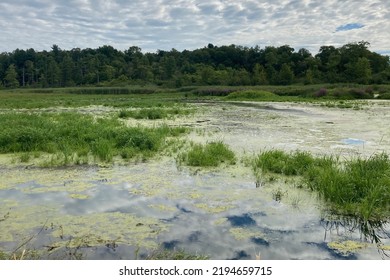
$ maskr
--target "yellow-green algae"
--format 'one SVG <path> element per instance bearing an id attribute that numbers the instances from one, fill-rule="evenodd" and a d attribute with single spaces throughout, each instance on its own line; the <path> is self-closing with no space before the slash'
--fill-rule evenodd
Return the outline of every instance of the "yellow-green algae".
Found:
<path id="1" fill-rule="evenodd" d="M 177 208 L 176 207 L 168 206 L 164 204 L 152 204 L 148 205 L 149 207 L 160 211 L 173 212 L 177 211 Z"/>
<path id="2" fill-rule="evenodd" d="M 227 218 L 223 217 L 224 218 L 220 218 L 214 221 L 214 224 L 217 225 L 221 225 L 227 222 L 229 220 Z"/>
<path id="3" fill-rule="evenodd" d="M 112 213 L 99 213 L 81 216 L 65 216 L 52 218 L 52 221 L 55 226 L 52 235 L 60 239 L 67 240 L 79 239 L 66 246 L 78 246 L 80 242 L 87 243 L 88 246 L 99 246 L 108 241 L 114 241 L 117 243 L 140 246 L 146 248 L 158 248 L 157 237 L 161 232 L 168 230 L 168 225 L 162 223 L 157 219 L 146 217 L 137 217 L 131 214 L 125 213 L 114 212 Z M 91 239 L 85 238 L 92 235 Z"/>
<path id="4" fill-rule="evenodd" d="M 354 253 L 360 250 L 367 248 L 367 247 L 369 244 L 367 243 L 350 240 L 345 240 L 347 241 L 336 241 L 330 242 L 327 244 L 330 249 L 336 250 L 342 254 L 344 255 L 348 255 L 352 253 Z"/>
<path id="5" fill-rule="evenodd" d="M 90 197 L 89 195 L 78 193 L 73 193 L 69 195 L 70 197 L 74 199 L 78 199 L 82 200 L 89 199 Z"/>
<path id="6" fill-rule="evenodd" d="M 236 240 L 241 240 L 253 238 L 260 238 L 265 239 L 265 234 L 256 230 L 245 228 L 239 227 L 236 227 L 229 229 L 229 231 Z"/>
<path id="7" fill-rule="evenodd" d="M 6 201 L 0 205 L 0 212 L 2 216 L 0 231 L 1 242 L 21 242 L 35 236 L 37 232 L 40 228 L 45 229 L 44 234 L 50 233 L 56 240 L 55 245 L 49 244 L 47 245 L 54 248 L 66 246 L 68 247 L 89 246 L 100 246 L 113 241 L 116 243 L 135 245 L 146 248 L 158 248 L 157 237 L 161 232 L 168 230 L 168 225 L 162 223 L 157 219 L 146 217 L 137 217 L 132 214 L 115 212 L 111 213 L 98 213 L 80 216 L 62 215 L 55 209 L 49 206 L 23 206 L 17 205 L 15 201 Z"/>
<path id="8" fill-rule="evenodd" d="M 36 230 L 50 224 L 50 221 L 57 213 L 55 206 L 49 205 L 31 206 L 18 204 L 13 201 L 4 201 L 0 206 L 0 215 L 2 216 L 6 215 L 6 218 L 1 223 L 0 230 L 1 242 L 8 242 L 19 241 L 30 237 L 34 235 Z"/>
<path id="9" fill-rule="evenodd" d="M 219 213 L 224 212 L 230 209 L 235 208 L 235 207 L 236 206 L 227 204 L 225 205 L 221 204 L 219 205 L 212 205 L 204 203 L 198 203 L 194 205 L 194 206 L 207 212 L 208 213 Z"/>

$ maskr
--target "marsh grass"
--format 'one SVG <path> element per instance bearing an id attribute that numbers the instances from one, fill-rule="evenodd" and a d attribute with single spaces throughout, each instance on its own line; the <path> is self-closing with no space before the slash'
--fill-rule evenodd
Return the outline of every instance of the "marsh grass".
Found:
<path id="1" fill-rule="evenodd" d="M 338 157 L 313 157 L 310 153 L 298 151 L 290 153 L 277 150 L 263 151 L 253 160 L 252 167 L 256 174 L 270 172 L 287 175 L 300 175 L 302 179 L 302 185 L 311 190 L 317 192 L 322 199 L 328 204 L 332 212 L 337 214 L 358 217 L 364 221 L 386 219 L 390 218 L 390 160 L 388 155 L 384 154 L 376 154 L 368 158 L 364 158 L 358 157 L 341 161 Z"/>
<path id="2" fill-rule="evenodd" d="M 126 127 L 116 118 L 95 118 L 89 115 L 74 113 L 46 114 L 12 113 L 5 113 L 0 117 L 0 153 L 20 153 L 20 160 L 26 162 L 30 160 L 32 154 L 43 153 L 52 154 L 51 161 L 53 165 L 83 164 L 89 162 L 88 158 L 92 157 L 103 162 L 111 162 L 116 155 L 126 159 L 139 155 L 147 158 L 160 151 L 168 137 L 176 137 L 186 132 L 186 128 L 178 127 L 172 128 L 165 125 L 151 128 L 137 127 Z"/>
<path id="3" fill-rule="evenodd" d="M 154 107 L 152 108 L 144 108 L 137 110 L 126 110 L 124 109 L 119 112 L 119 118 L 123 118 L 146 119 L 153 120 L 160 119 L 173 118 L 174 116 L 183 115 L 190 115 L 193 110 L 189 109 L 177 108 L 164 108 Z"/>
<path id="4" fill-rule="evenodd" d="M 277 101 L 281 100 L 280 96 L 277 95 L 271 92 L 262 90 L 246 90 L 242 91 L 239 91 L 233 92 L 226 96 L 225 98 L 228 100 L 252 100 L 271 101 Z"/>
<path id="5" fill-rule="evenodd" d="M 226 164 L 230 165 L 236 163 L 236 157 L 234 153 L 227 145 L 220 141 L 216 142 L 211 142 L 204 145 L 200 144 L 193 144 L 190 150 L 179 155 L 179 162 L 189 166 L 200 167 L 216 167 L 222 164 Z"/>

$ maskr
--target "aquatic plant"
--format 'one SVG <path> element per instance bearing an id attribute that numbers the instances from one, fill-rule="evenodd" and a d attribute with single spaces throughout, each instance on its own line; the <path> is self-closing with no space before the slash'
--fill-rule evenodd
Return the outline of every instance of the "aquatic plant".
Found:
<path id="1" fill-rule="evenodd" d="M 201 255 L 188 252 L 183 249 L 173 249 L 171 250 L 163 248 L 159 248 L 157 249 L 152 251 L 147 255 L 146 260 L 207 260 L 210 258 L 209 257 L 205 255 Z"/>
<path id="2" fill-rule="evenodd" d="M 182 153 L 179 157 L 179 161 L 189 166 L 212 167 L 216 167 L 223 163 L 228 164 L 235 164 L 236 160 L 235 154 L 230 149 L 227 145 L 220 141 L 218 142 L 211 142 L 204 145 L 200 144 L 194 144 L 188 152 Z"/>
<path id="3" fill-rule="evenodd" d="M 260 153 L 253 161 L 252 166 L 255 175 L 266 172 L 270 172 L 287 175 L 300 175 L 302 179 L 302 185 L 311 190 L 317 192 L 322 199 L 328 204 L 332 212 L 338 214 L 358 217 L 365 221 L 376 221 L 382 219 L 388 219 L 390 215 L 390 160 L 387 154 L 376 154 L 368 158 L 364 158 L 358 157 L 342 161 L 337 157 L 313 157 L 310 153 L 298 151 L 290 153 L 278 150 L 271 150 Z"/>

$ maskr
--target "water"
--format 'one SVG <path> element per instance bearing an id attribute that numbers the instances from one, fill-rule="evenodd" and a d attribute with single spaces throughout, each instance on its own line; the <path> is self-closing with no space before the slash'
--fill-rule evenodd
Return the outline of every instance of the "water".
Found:
<path id="1" fill-rule="evenodd" d="M 365 141 L 360 139 L 350 138 L 346 138 L 341 140 L 342 143 L 348 145 L 363 145 L 367 142 Z"/>
<path id="2" fill-rule="evenodd" d="M 2 178 L 8 178 L 5 186 L 0 189 L 1 204 L 0 217 L 4 217 L 0 223 L 1 248 L 10 252 L 32 236 L 26 247 L 38 250 L 43 257 L 49 259 L 63 258 L 70 255 L 90 259 L 126 259 L 145 258 L 158 246 L 168 249 L 183 249 L 189 252 L 206 255 L 211 259 L 255 259 L 260 252 L 262 259 L 381 259 L 383 256 L 374 244 L 361 242 L 360 230 L 353 230 L 341 222 L 331 227 L 319 209 L 318 203 L 312 194 L 294 187 L 294 182 L 282 179 L 267 183 L 257 189 L 249 171 L 235 167 L 221 171 L 197 171 L 178 168 L 171 159 L 110 168 L 90 167 L 86 168 L 44 169 L 27 170 L 7 168 L 1 170 Z M 362 247 L 354 250 L 335 248 L 345 240 Z M 282 186 L 284 191 L 280 202 L 273 200 L 273 193 Z M 390 229 L 384 225 L 385 231 Z"/>

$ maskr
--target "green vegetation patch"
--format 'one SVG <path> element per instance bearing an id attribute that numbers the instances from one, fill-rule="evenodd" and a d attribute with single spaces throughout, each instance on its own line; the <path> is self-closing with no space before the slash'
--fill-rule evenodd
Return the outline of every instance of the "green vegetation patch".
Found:
<path id="1" fill-rule="evenodd" d="M 388 155 L 384 154 L 377 154 L 367 158 L 362 158 L 358 157 L 342 161 L 335 157 L 322 157 L 316 158 L 306 152 L 298 151 L 291 153 L 275 150 L 263 152 L 254 159 L 252 165 L 255 174 L 260 174 L 263 172 L 270 172 L 288 175 L 302 175 L 302 185 L 318 193 L 329 205 L 332 211 L 337 214 L 358 217 L 364 221 L 386 219 L 390 218 L 390 160 Z"/>
<path id="2" fill-rule="evenodd" d="M 96 160 L 107 162 L 112 161 L 114 157 L 119 155 L 125 159 L 132 158 L 140 154 L 145 157 L 151 156 L 161 149 L 167 137 L 179 135 L 186 132 L 186 128 L 171 128 L 167 126 L 162 126 L 153 128 L 133 127 L 127 127 L 115 118 L 95 118 L 89 115 L 74 113 L 46 114 L 12 113 L 5 113 L 0 117 L 0 153 L 25 153 L 38 151 L 57 155 L 56 159 L 59 165 L 78 163 L 88 163 L 87 157 L 91 156 Z M 80 158 L 87 158 L 81 161 Z"/>
<path id="3" fill-rule="evenodd" d="M 126 118 L 143 119 L 147 119 L 152 120 L 161 119 L 172 118 L 173 116 L 182 115 L 188 115 L 190 114 L 192 110 L 188 109 L 174 108 L 160 108 L 156 107 L 158 108 L 145 108 L 137 110 L 121 110 L 119 113 L 119 118 Z"/>
<path id="4" fill-rule="evenodd" d="M 268 91 L 258 90 L 247 90 L 243 91 L 238 91 L 230 93 L 226 98 L 226 99 L 231 100 L 265 100 L 270 101 L 279 100 L 280 98 L 279 96 L 273 93 Z"/>
<path id="5" fill-rule="evenodd" d="M 328 245 L 329 248 L 337 251 L 341 254 L 347 256 L 357 252 L 358 251 L 367 248 L 368 244 L 366 243 L 358 242 L 350 240 L 346 240 L 348 241 L 339 241 L 329 242 Z"/>
<path id="6" fill-rule="evenodd" d="M 162 248 L 159 248 L 149 253 L 146 259 L 149 260 L 208 260 L 209 258 L 208 256 L 195 253 L 188 252 L 182 249 L 176 249 L 170 250 Z"/>
<path id="7" fill-rule="evenodd" d="M 188 152 L 184 153 L 179 156 L 180 161 L 189 166 L 210 167 L 216 167 L 223 163 L 228 164 L 235 164 L 236 160 L 235 154 L 230 149 L 227 145 L 221 142 L 211 142 L 204 145 L 200 144 L 194 144 Z"/>

